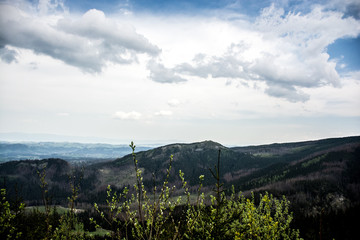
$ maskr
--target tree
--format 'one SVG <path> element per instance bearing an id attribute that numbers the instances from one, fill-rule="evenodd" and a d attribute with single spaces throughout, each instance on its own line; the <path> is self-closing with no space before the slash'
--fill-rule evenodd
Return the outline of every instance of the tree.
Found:
<path id="1" fill-rule="evenodd" d="M 109 184 L 107 194 L 107 207 L 103 210 L 95 203 L 95 208 L 111 227 L 113 239 L 285 239 L 299 239 L 299 231 L 291 228 L 290 224 L 293 218 L 289 210 L 289 203 L 284 196 L 280 201 L 267 193 L 260 197 L 260 202 L 256 206 L 254 195 L 251 199 L 247 199 L 241 194 L 236 195 L 233 189 L 232 196 L 226 196 L 220 178 L 220 150 L 218 157 L 218 164 L 211 173 L 216 180 L 216 184 L 214 190 L 215 196 L 210 196 L 210 204 L 205 204 L 205 194 L 201 192 L 204 175 L 199 177 L 199 185 L 195 201 L 191 201 L 191 195 L 183 173 L 180 169 L 179 175 L 186 200 L 182 201 L 182 196 L 174 197 L 175 186 L 169 188 L 168 183 L 173 157 L 170 155 L 170 162 L 165 180 L 160 190 L 158 192 L 155 183 L 152 191 L 153 195 L 152 199 L 144 187 L 142 173 L 138 166 L 135 151 L 135 145 L 131 143 L 133 159 L 137 180 L 129 197 L 130 190 L 126 187 L 121 194 L 113 192 Z M 175 212 L 176 207 L 182 209 L 180 212 Z"/>
<path id="2" fill-rule="evenodd" d="M 16 209 L 12 211 L 10 207 L 10 203 L 7 201 L 6 196 L 6 189 L 1 189 L 1 193 L 0 212 L 0 239 L 18 239 L 21 237 L 22 233 L 19 231 L 17 231 L 16 221 L 16 217 L 20 214 L 19 213 L 23 211 L 25 206 L 24 203 L 20 203 Z"/>

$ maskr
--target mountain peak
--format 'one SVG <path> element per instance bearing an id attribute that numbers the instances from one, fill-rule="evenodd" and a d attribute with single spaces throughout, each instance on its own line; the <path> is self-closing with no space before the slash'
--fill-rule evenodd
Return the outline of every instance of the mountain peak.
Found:
<path id="1" fill-rule="evenodd" d="M 173 146 L 178 147 L 182 146 L 200 148 L 217 148 L 215 149 L 223 148 L 227 148 L 225 147 L 219 143 L 215 142 L 211 140 L 205 140 L 203 141 L 191 143 L 181 143 L 171 144 L 163 147 L 169 147 Z"/>
<path id="2" fill-rule="evenodd" d="M 227 148 L 225 147 L 219 143 L 215 142 L 211 140 L 206 140 L 204 141 L 198 142 L 191 144 L 194 145 L 205 148 L 214 148 L 218 149 L 223 148 Z"/>

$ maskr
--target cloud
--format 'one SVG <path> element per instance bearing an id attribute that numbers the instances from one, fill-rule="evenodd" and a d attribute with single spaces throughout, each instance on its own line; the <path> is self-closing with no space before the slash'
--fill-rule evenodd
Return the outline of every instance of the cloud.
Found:
<path id="1" fill-rule="evenodd" d="M 157 112 L 154 114 L 157 116 L 171 116 L 173 114 L 172 111 L 162 110 Z"/>
<path id="2" fill-rule="evenodd" d="M 60 112 L 62 113 L 57 113 L 57 116 L 63 117 L 67 117 L 71 114 L 64 112 Z"/>
<path id="3" fill-rule="evenodd" d="M 98 41 L 102 43 L 98 45 L 105 53 L 109 53 L 114 50 L 122 52 L 126 50 L 130 51 L 131 50 L 140 53 L 147 53 L 154 56 L 160 52 L 159 48 L 152 44 L 143 36 L 137 33 L 133 26 L 126 24 L 120 24 L 107 18 L 103 12 L 95 9 L 91 9 L 84 14 L 81 19 L 77 20 L 65 19 L 60 20 L 58 23 L 59 28 L 70 34 L 77 35 L 85 37 L 89 40 Z M 116 54 L 114 60 L 116 62 Z"/>
<path id="4" fill-rule="evenodd" d="M 4 48 L 0 48 L 0 56 L 3 61 L 7 63 L 17 62 L 18 52 L 12 49 L 6 48 L 8 47 L 2 47 Z"/>
<path id="5" fill-rule="evenodd" d="M 171 68 L 166 68 L 161 65 L 151 64 L 152 80 L 160 82 L 175 82 L 179 81 L 176 76 L 183 76 L 179 79 L 184 81 L 187 76 L 196 76 L 202 78 L 226 78 L 227 80 L 236 79 L 244 81 L 261 81 L 266 83 L 267 87 L 266 94 L 275 97 L 284 98 L 292 102 L 308 100 L 310 97 L 302 92 L 301 88 L 315 88 L 328 85 L 335 87 L 341 87 L 341 79 L 336 69 L 337 62 L 329 59 L 329 55 L 326 51 L 327 46 L 337 39 L 347 37 L 357 37 L 360 33 L 360 22 L 351 17 L 347 17 L 341 12 L 326 9 L 320 6 L 312 7 L 311 11 L 305 14 L 290 12 L 286 13 L 283 9 L 273 5 L 264 9 L 254 23 L 249 23 L 249 34 L 234 38 L 232 43 L 222 55 L 197 54 L 191 62 L 180 63 Z"/>
<path id="6" fill-rule="evenodd" d="M 251 82 L 265 82 L 265 93 L 274 97 L 284 98 L 292 102 L 309 100 L 310 96 L 304 94 L 305 88 L 316 88 L 324 86 L 340 87 L 342 79 L 336 70 L 337 61 L 329 58 L 326 47 L 340 38 L 355 37 L 360 34 L 360 25 L 355 13 L 349 13 L 351 6 L 360 6 L 355 0 L 345 0 L 345 5 L 339 0 L 331 0 L 325 5 L 311 5 L 303 12 L 288 12 L 274 5 L 264 8 L 257 17 L 246 18 L 242 15 L 232 18 L 215 17 L 209 20 L 209 15 L 200 15 L 195 18 L 199 24 L 195 25 L 193 20 L 183 16 L 181 21 L 176 17 L 176 21 L 170 16 L 148 17 L 150 23 L 144 23 L 139 14 L 134 18 L 129 18 L 140 29 L 152 38 L 148 38 L 138 33 L 132 25 L 107 16 L 102 11 L 91 9 L 81 16 L 74 17 L 69 14 L 62 0 L 41 0 L 34 13 L 3 2 L 0 7 L 0 58 L 7 63 L 14 62 L 21 57 L 17 53 L 16 48 L 27 48 L 38 54 L 47 55 L 88 72 L 101 72 L 109 63 L 120 64 L 129 64 L 136 63 L 140 54 L 147 54 L 151 59 L 146 66 L 151 80 L 160 83 L 177 83 L 186 82 L 194 78 L 225 78 L 229 84 L 233 80 L 239 80 L 244 85 Z M 152 40 L 166 49 L 163 51 L 148 39 Z M 229 4 L 227 11 L 232 12 Z M 170 32 L 167 37 L 163 32 Z M 163 64 L 159 59 L 165 60 Z M 221 29 L 221 34 L 216 33 Z M 153 23 L 151 19 L 157 19 Z"/>
<path id="7" fill-rule="evenodd" d="M 163 83 L 176 83 L 188 81 L 178 75 L 177 74 L 175 70 L 164 67 L 165 66 L 160 63 L 159 63 L 154 60 L 150 60 L 147 66 L 147 67 L 150 72 L 150 76 L 149 74 L 150 79 L 156 82 Z"/>
<path id="8" fill-rule="evenodd" d="M 360 2 L 357 0 L 331 0 L 325 4 L 325 7 L 331 9 L 335 9 L 340 10 L 345 13 L 345 16 L 348 17 L 350 16 L 354 18 L 359 20 L 360 18 Z"/>
<path id="9" fill-rule="evenodd" d="M 214 78 L 246 78 L 246 74 L 244 70 L 245 62 L 237 58 L 236 54 L 227 52 L 223 56 L 217 57 L 219 56 L 214 56 L 210 57 L 202 54 L 196 56 L 193 60 L 193 64 L 185 63 L 178 65 L 175 69 L 183 74 L 195 75 L 204 78 L 210 76 Z M 236 45 L 233 45 L 229 48 L 232 48 Z"/>
<path id="10" fill-rule="evenodd" d="M 40 0 L 37 2 L 39 2 L 37 7 L 38 11 L 41 15 L 45 15 L 46 14 L 55 12 L 58 10 L 67 11 L 67 8 L 66 8 L 63 0 Z"/>
<path id="11" fill-rule="evenodd" d="M 354 17 L 354 18 L 359 20 L 360 18 L 360 3 L 358 2 L 353 2 L 352 4 L 348 5 L 346 11 L 346 15 Z"/>
<path id="12" fill-rule="evenodd" d="M 120 24 L 106 17 L 102 11 L 94 10 L 90 10 L 83 15 L 80 19 L 73 19 L 68 15 L 53 15 L 45 16 L 30 14 L 20 9 L 10 5 L 4 4 L 0 4 L 0 46 L 10 46 L 29 49 L 38 54 L 44 54 L 60 60 L 69 65 L 77 67 L 86 72 L 101 72 L 104 67 L 109 63 L 127 64 L 132 63 L 137 61 L 137 54 L 146 54 L 154 56 L 160 53 L 160 49 L 140 34 L 130 25 L 126 24 Z M 46 12 L 48 1 L 44 1 L 44 6 L 40 4 L 40 9 L 42 13 Z"/>
<path id="13" fill-rule="evenodd" d="M 276 97 L 278 98 L 282 98 L 286 99 L 291 102 L 304 102 L 310 99 L 309 95 L 303 93 L 292 86 L 288 86 L 280 85 L 274 84 L 276 85 L 271 85 L 264 91 L 270 96 Z"/>
<path id="14" fill-rule="evenodd" d="M 171 107 L 176 107 L 180 105 L 181 104 L 180 100 L 176 99 L 172 99 L 168 101 L 167 104 Z"/>
<path id="15" fill-rule="evenodd" d="M 38 63 L 36 62 L 30 62 L 29 65 L 30 69 L 34 70 L 38 69 Z"/>
<path id="16" fill-rule="evenodd" d="M 142 114 L 138 112 L 134 111 L 128 112 L 119 111 L 114 114 L 114 118 L 122 120 L 139 120 L 141 118 Z"/>

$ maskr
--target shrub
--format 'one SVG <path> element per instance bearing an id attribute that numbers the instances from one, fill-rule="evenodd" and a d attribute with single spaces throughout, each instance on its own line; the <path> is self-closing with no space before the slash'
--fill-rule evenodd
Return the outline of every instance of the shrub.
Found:
<path id="1" fill-rule="evenodd" d="M 9 201 L 7 201 L 6 196 L 6 189 L 1 189 L 0 213 L 0 239 L 18 239 L 22 236 L 22 232 L 18 231 L 16 224 L 17 219 L 16 219 L 23 211 L 25 206 L 22 202 L 15 210 L 11 210 Z"/>
<path id="2" fill-rule="evenodd" d="M 175 186 L 169 188 L 168 183 L 173 157 L 170 155 L 170 162 L 165 180 L 159 191 L 154 183 L 151 196 L 144 187 L 142 173 L 138 166 L 135 151 L 135 145 L 130 143 L 137 180 L 133 187 L 133 192 L 130 196 L 130 190 L 126 187 L 121 194 L 113 192 L 109 184 L 107 192 L 107 205 L 103 210 L 95 203 L 95 209 L 108 224 L 112 231 L 112 239 L 299 239 L 299 231 L 291 228 L 290 224 L 293 218 L 289 210 L 289 203 L 284 196 L 280 201 L 267 193 L 260 197 L 259 205 L 255 204 L 254 195 L 251 199 L 247 199 L 241 194 L 236 195 L 233 189 L 232 195 L 228 197 L 224 194 L 223 186 L 220 182 L 220 149 L 218 157 L 218 164 L 211 172 L 216 181 L 214 195 L 210 195 L 210 204 L 205 204 L 205 194 L 201 192 L 204 176 L 199 176 L 199 185 L 195 201 L 191 201 L 191 195 L 183 172 L 179 171 L 179 176 L 182 182 L 182 188 L 184 192 L 185 203 L 181 196 L 174 197 Z"/>
<path id="3" fill-rule="evenodd" d="M 160 188 L 155 184 L 155 175 L 153 174 L 153 187 L 149 191 L 144 187 L 142 172 L 139 167 L 135 152 L 135 145 L 131 142 L 133 160 L 136 176 L 136 182 L 132 189 L 125 187 L 121 193 L 112 190 L 111 185 L 107 187 L 106 206 L 100 206 L 95 203 L 94 207 L 100 216 L 102 228 L 110 230 L 110 234 L 106 236 L 115 239 L 230 239 L 299 239 L 299 231 L 291 228 L 293 217 L 289 210 L 289 203 L 284 196 L 280 201 L 267 193 L 261 196 L 257 204 L 253 195 L 251 199 L 246 198 L 241 194 L 236 194 L 233 187 L 231 196 L 227 196 L 220 180 L 220 150 L 219 150 L 217 166 L 210 170 L 216 182 L 213 191 L 213 195 L 206 196 L 202 191 L 204 175 L 200 176 L 196 195 L 192 195 L 189 190 L 189 186 L 182 171 L 178 171 L 181 182 L 181 189 L 176 190 L 184 193 L 175 197 L 175 186 L 169 186 L 169 180 L 173 159 L 171 155 L 165 179 Z M 74 175 L 69 178 L 72 195 L 68 198 L 70 211 L 61 216 L 57 215 L 55 209 L 51 214 L 47 185 L 45 179 L 46 173 L 44 168 L 43 171 L 38 173 L 40 179 L 45 213 L 40 213 L 39 210 L 33 212 L 32 221 L 36 221 L 34 229 L 25 228 L 17 222 L 21 217 L 25 204 L 18 204 L 12 211 L 9 203 L 6 199 L 6 189 L 1 189 L 0 216 L 0 239 L 14 239 L 22 237 L 29 239 L 90 239 L 95 238 L 85 233 L 83 224 L 75 213 L 75 205 L 80 189 L 80 183 Z M 89 219 L 92 223 L 99 227 L 94 219 Z M 96 238 L 104 238 L 101 236 L 96 236 Z M 41 232 L 41 236 L 36 233 Z"/>

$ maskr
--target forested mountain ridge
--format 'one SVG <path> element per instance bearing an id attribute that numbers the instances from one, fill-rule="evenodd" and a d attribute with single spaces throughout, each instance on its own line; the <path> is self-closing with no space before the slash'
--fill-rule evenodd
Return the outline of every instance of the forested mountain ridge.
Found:
<path id="1" fill-rule="evenodd" d="M 354 172 L 357 168 L 348 166 L 357 163 L 360 156 L 358 152 L 360 145 L 360 137 L 346 137 L 294 143 L 273 144 L 267 145 L 229 148 L 212 141 L 208 141 L 186 144 L 172 144 L 136 153 L 139 165 L 143 172 L 145 185 L 151 187 L 153 183 L 153 172 L 157 182 L 161 182 L 165 175 L 172 154 L 173 157 L 171 182 L 176 183 L 180 180 L 177 175 L 181 169 L 190 185 L 197 185 L 200 174 L 205 176 L 205 186 L 214 184 L 214 180 L 211 175 L 209 169 L 214 167 L 217 163 L 219 150 L 221 150 L 220 163 L 220 172 L 222 180 L 226 186 L 234 185 L 239 191 L 268 190 L 275 189 L 280 192 L 301 181 L 325 179 L 337 181 L 345 181 L 350 178 L 356 178 Z M 53 183 L 59 186 L 58 181 L 66 181 L 66 177 L 71 171 L 80 172 L 80 167 L 75 167 L 60 159 L 14 161 L 0 164 L 0 177 L 7 184 L 13 186 L 15 182 L 27 188 L 31 188 L 28 183 L 23 182 L 26 178 L 35 188 L 38 180 L 37 172 L 46 166 L 51 189 Z M 94 193 L 103 190 L 109 184 L 119 188 L 134 184 L 135 178 L 132 155 L 130 154 L 111 161 L 92 164 L 83 168 L 83 190 Z"/>
<path id="2" fill-rule="evenodd" d="M 245 194 L 270 192 L 277 197 L 284 195 L 292 202 L 292 209 L 297 217 L 295 223 L 301 226 L 306 225 L 317 224 L 321 221 L 326 222 L 323 228 L 334 229 L 339 222 L 333 219 L 340 219 L 343 226 L 336 231 L 346 235 L 354 225 L 356 214 L 360 213 L 360 137 L 346 137 L 303 142 L 229 148 L 215 142 L 209 141 L 187 144 L 172 144 L 136 153 L 139 167 L 143 173 L 145 187 L 150 189 L 154 184 L 159 185 L 164 179 L 172 155 L 172 166 L 169 184 L 180 188 L 181 182 L 178 174 L 180 170 L 185 173 L 185 178 L 189 183 L 191 192 L 196 191 L 200 175 L 204 175 L 204 193 L 211 194 L 215 181 L 208 170 L 217 164 L 220 149 L 220 176 L 227 193 L 234 185 L 236 192 L 241 191 Z M 41 204 L 41 191 L 38 173 L 46 169 L 46 179 L 49 184 L 49 192 L 54 204 L 66 204 L 66 198 L 70 195 L 69 180 L 69 175 L 76 176 L 80 183 L 79 206 L 89 206 L 95 202 L 100 203 L 105 201 L 106 195 L 106 187 L 110 184 L 114 190 L 120 190 L 127 186 L 132 186 L 136 180 L 133 162 L 133 156 L 130 154 L 114 160 L 87 165 L 82 169 L 60 159 L 28 160 L 7 162 L 0 164 L 0 173 L 1 185 L 7 188 L 11 197 L 19 196 L 28 204 Z M 302 230 L 304 235 L 313 236 L 315 230 Z"/>

